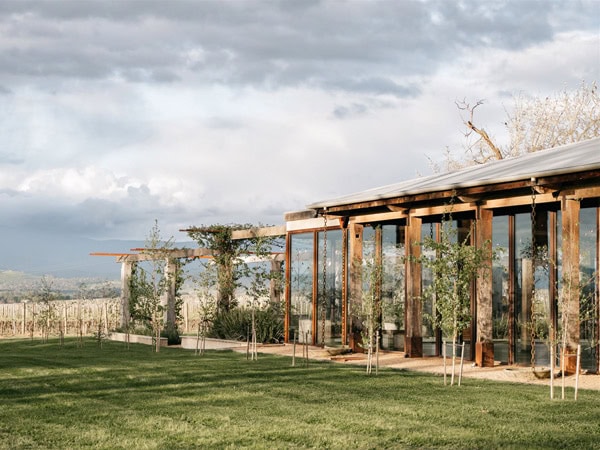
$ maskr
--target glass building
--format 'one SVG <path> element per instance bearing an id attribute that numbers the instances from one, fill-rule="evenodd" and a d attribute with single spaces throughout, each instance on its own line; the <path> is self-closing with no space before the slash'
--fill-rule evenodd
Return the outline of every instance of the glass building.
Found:
<path id="1" fill-rule="evenodd" d="M 595 372 L 599 367 L 599 308 L 600 138 L 522 156 L 417 179 L 311 204 L 304 210 L 286 214 L 286 340 L 328 346 L 347 346 L 360 351 L 365 326 L 361 308 L 369 294 L 376 298 L 380 350 L 403 352 L 409 357 L 442 355 L 442 342 L 448 338 L 429 319 L 439 313 L 434 296 L 424 299 L 423 292 L 433 282 L 431 270 L 419 263 L 418 257 L 436 258 L 436 254 L 421 244 L 426 239 L 439 241 L 445 226 L 453 230 L 452 236 L 471 246 L 494 249 L 495 257 L 485 261 L 470 289 L 470 323 L 458 338 L 465 346 L 465 356 L 483 366 L 501 363 L 538 366 L 550 364 L 550 348 L 558 348 L 562 341 L 568 350 L 565 358 L 567 366 L 574 364 L 573 351 L 580 345 L 582 367 Z M 374 267 L 381 271 L 373 278 Z"/>

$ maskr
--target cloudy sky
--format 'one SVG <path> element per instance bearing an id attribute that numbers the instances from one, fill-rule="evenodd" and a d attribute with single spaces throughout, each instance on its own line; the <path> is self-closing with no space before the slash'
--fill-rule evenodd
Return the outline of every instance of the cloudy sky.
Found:
<path id="1" fill-rule="evenodd" d="M 428 159 L 441 160 L 445 148 L 461 151 L 461 121 L 454 101 L 486 99 L 477 119 L 501 141 L 505 114 L 514 94 L 544 96 L 600 79 L 600 4 L 599 0 L 548 1 L 357 0 L 223 1 L 17 1 L 3 0 L 0 4 L 0 228 L 5 243 L 15 236 L 83 237 L 97 239 L 144 239 L 156 218 L 164 234 L 185 240 L 181 227 L 217 223 L 246 223 L 281 224 L 286 211 L 303 209 L 308 203 L 432 173 Z"/>

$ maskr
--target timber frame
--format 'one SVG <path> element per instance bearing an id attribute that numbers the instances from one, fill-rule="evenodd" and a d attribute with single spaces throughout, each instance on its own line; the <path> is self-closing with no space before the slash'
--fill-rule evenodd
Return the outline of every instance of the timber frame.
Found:
<path id="1" fill-rule="evenodd" d="M 213 258 L 213 250 L 205 248 L 184 248 L 178 249 L 176 248 L 158 252 L 150 252 L 143 248 L 130 249 L 133 253 L 117 253 L 99 252 L 91 253 L 91 256 L 111 256 L 116 258 L 116 262 L 121 264 L 121 318 L 120 325 L 124 326 L 129 323 L 130 282 L 134 266 L 141 262 L 162 258 L 166 259 L 165 271 L 169 273 L 170 278 L 173 279 L 179 265 L 177 260 L 186 259 Z M 285 226 L 271 226 L 269 227 L 254 227 L 232 231 L 232 240 L 249 239 L 256 237 L 268 237 L 285 236 Z M 281 272 L 285 257 L 284 253 L 273 253 L 265 259 L 251 254 L 241 258 L 248 263 L 271 261 L 271 272 Z M 174 283 L 161 301 L 166 307 L 165 320 L 167 325 L 174 325 L 176 321 L 175 307 L 176 293 Z M 280 292 L 272 280 L 270 291 L 271 301 L 279 301 Z M 187 233 L 194 229 L 179 230 Z"/>
<path id="2" fill-rule="evenodd" d="M 584 208 L 594 235 L 593 256 L 593 290 L 594 314 L 591 346 L 592 370 L 598 371 L 600 365 L 598 337 L 600 331 L 599 316 L 600 193 L 600 138 L 466 169 L 452 173 L 407 181 L 331 200 L 310 204 L 307 210 L 285 214 L 287 237 L 286 269 L 287 283 L 286 339 L 291 340 L 290 330 L 307 321 L 310 314 L 305 314 L 298 319 L 294 304 L 301 296 L 292 279 L 295 270 L 292 252 L 313 238 L 313 260 L 302 262 L 304 268 L 311 269 L 312 285 L 312 343 L 316 345 L 317 320 L 318 284 L 322 228 L 326 222 L 329 230 L 342 230 L 339 252 L 347 262 L 334 283 L 343 283 L 342 295 L 337 294 L 335 302 L 342 301 L 340 318 L 341 332 L 333 345 L 352 345 L 351 303 L 359 300 L 362 287 L 360 266 L 351 262 L 362 260 L 364 242 L 363 233 L 368 229 L 379 246 L 381 226 L 394 225 L 401 229 L 404 261 L 404 286 L 398 286 L 404 293 L 404 342 L 401 347 L 407 357 L 424 356 L 422 288 L 424 280 L 420 265 L 414 261 L 421 251 L 422 234 L 428 225 L 432 236 L 438 233 L 440 222 L 449 215 L 472 230 L 472 246 L 488 246 L 497 238 L 498 224 L 502 224 L 509 257 L 505 265 L 507 333 L 508 349 L 500 359 L 507 363 L 520 363 L 518 343 L 525 339 L 523 320 L 530 312 L 534 299 L 526 293 L 525 272 L 527 263 L 517 252 L 523 235 L 525 219 L 529 221 L 530 246 L 544 245 L 554 264 L 547 275 L 548 317 L 556 330 L 559 325 L 558 297 L 567 296 L 570 309 L 569 348 L 580 342 L 579 291 L 581 249 L 580 244 L 580 218 Z M 494 263 L 490 260 L 473 286 L 471 307 L 473 319 L 467 338 L 471 343 L 468 356 L 482 366 L 492 366 L 495 361 L 494 345 L 499 346 L 493 315 L 497 309 L 498 285 L 491 275 Z M 559 289 L 559 263 L 562 271 L 562 280 L 570 280 L 571 290 Z M 440 333 L 435 336 L 433 355 L 440 355 Z"/>

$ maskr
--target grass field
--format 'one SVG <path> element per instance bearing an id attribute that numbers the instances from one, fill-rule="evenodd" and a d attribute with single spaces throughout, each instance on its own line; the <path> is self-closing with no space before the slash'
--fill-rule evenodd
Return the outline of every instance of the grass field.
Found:
<path id="1" fill-rule="evenodd" d="M 245 355 L 232 352 L 210 352 L 201 358 L 181 349 L 164 349 L 154 355 L 148 346 L 132 346 L 128 351 L 122 343 L 108 342 L 101 350 L 91 340 L 81 350 L 72 339 L 61 348 L 56 341 L 1 340 L 0 348 L 0 448 L 9 449 L 61 448 L 162 449 L 193 448 L 342 448 L 597 448 L 600 444 L 600 391 L 580 391 L 578 401 L 548 400 L 548 388 L 465 379 L 461 387 L 444 387 L 439 377 L 404 371 L 381 370 L 378 376 L 367 377 L 361 368 L 329 363 L 313 363 L 307 368 L 291 367 L 289 358 L 263 355 L 256 361 L 246 361 Z"/>

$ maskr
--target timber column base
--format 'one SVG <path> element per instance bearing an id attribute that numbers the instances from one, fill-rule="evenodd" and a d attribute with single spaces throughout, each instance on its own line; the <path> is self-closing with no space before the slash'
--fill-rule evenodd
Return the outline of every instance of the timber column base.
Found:
<path id="1" fill-rule="evenodd" d="M 494 346 L 493 342 L 477 342 L 475 347 L 476 353 L 475 362 L 478 367 L 494 367 Z"/>
<path id="2" fill-rule="evenodd" d="M 561 371 L 563 366 L 564 367 L 565 373 L 565 375 L 573 375 L 576 373 L 577 367 L 577 359 L 576 354 L 572 354 L 570 353 L 564 356 L 564 362 L 562 356 L 561 358 Z"/>
<path id="3" fill-rule="evenodd" d="M 405 337 L 405 348 L 404 352 L 406 357 L 414 358 L 423 356 L 423 337 Z"/>

